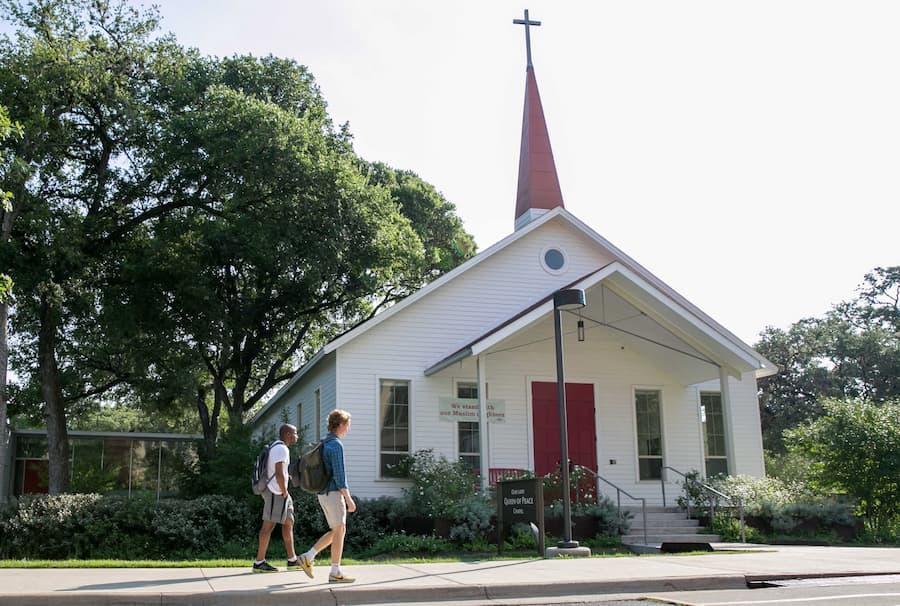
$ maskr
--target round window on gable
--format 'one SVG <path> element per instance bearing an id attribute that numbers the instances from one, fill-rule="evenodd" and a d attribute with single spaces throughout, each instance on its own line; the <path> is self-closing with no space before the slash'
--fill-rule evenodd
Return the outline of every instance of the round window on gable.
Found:
<path id="1" fill-rule="evenodd" d="M 565 254 L 560 248 L 554 247 L 548 247 L 541 253 L 541 263 L 544 269 L 550 273 L 557 274 L 563 273 L 566 269 L 566 258 Z"/>

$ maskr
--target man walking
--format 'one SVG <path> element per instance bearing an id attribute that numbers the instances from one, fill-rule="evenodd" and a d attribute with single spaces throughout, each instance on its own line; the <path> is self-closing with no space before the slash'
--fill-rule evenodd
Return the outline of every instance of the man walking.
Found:
<path id="1" fill-rule="evenodd" d="M 341 569 L 341 561 L 344 541 L 346 533 L 346 513 L 356 511 L 356 505 L 351 495 L 346 479 L 342 438 L 350 431 L 351 415 L 346 411 L 337 408 L 328 415 L 328 434 L 323 441 L 323 460 L 326 471 L 331 478 L 324 491 L 318 494 L 318 499 L 330 529 L 306 552 L 298 557 L 300 566 L 309 577 L 313 578 L 313 561 L 317 554 L 327 546 L 331 545 L 331 567 L 328 583 L 353 583 L 355 579 L 344 575 Z"/>
<path id="2" fill-rule="evenodd" d="M 280 440 L 273 443 L 269 450 L 267 462 L 267 476 L 269 480 L 265 490 L 262 495 L 264 503 L 257 556 L 252 568 L 254 573 L 278 572 L 278 569 L 270 565 L 265 559 L 272 531 L 277 524 L 282 524 L 282 535 L 287 554 L 287 570 L 295 570 L 300 567 L 294 548 L 293 532 L 294 516 L 293 502 L 288 490 L 289 447 L 297 442 L 298 434 L 295 426 L 286 423 L 280 427 L 279 434 Z"/>

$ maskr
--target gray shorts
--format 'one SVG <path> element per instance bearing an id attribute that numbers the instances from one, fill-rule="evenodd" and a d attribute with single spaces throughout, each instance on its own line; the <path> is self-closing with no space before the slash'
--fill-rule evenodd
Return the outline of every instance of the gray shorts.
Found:
<path id="1" fill-rule="evenodd" d="M 266 490 L 262 495 L 264 505 L 262 515 L 262 520 L 278 524 L 293 523 L 294 519 L 294 510 L 292 498 L 288 493 L 287 497 Z"/>
<path id="2" fill-rule="evenodd" d="M 346 524 L 347 509 L 346 504 L 340 491 L 331 491 L 326 494 L 317 494 L 319 503 L 325 515 L 329 528 L 333 529 L 338 526 Z"/>

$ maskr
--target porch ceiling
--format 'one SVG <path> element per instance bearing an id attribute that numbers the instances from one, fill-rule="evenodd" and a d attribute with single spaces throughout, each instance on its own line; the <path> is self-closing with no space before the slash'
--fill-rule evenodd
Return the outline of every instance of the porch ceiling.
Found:
<path id="1" fill-rule="evenodd" d="M 730 375 L 738 377 L 744 372 L 758 371 L 764 367 L 762 360 L 750 357 L 745 350 L 697 320 L 695 316 L 661 295 L 652 287 L 617 263 L 613 263 L 579 280 L 573 287 L 585 288 L 587 305 L 581 312 L 588 336 L 599 333 L 635 351 L 685 385 L 719 378 L 719 366 L 723 366 Z M 548 298 L 538 302 L 480 337 L 468 345 L 453 352 L 426 370 L 425 375 L 432 375 L 460 360 L 482 353 L 490 354 L 513 348 L 527 347 L 553 338 L 552 300 Z M 574 331 L 577 313 L 569 312 L 563 315 L 564 332 Z"/>

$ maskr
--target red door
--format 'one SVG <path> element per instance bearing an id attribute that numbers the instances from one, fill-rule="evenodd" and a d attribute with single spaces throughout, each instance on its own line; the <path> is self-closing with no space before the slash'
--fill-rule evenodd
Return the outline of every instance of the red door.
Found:
<path id="1" fill-rule="evenodd" d="M 532 382 L 532 409 L 535 475 L 544 475 L 557 469 L 560 459 L 560 428 L 557 395 L 557 384 L 549 382 Z M 566 406 L 569 458 L 577 464 L 597 472 L 596 445 L 596 433 L 593 384 L 566 383 Z"/>

